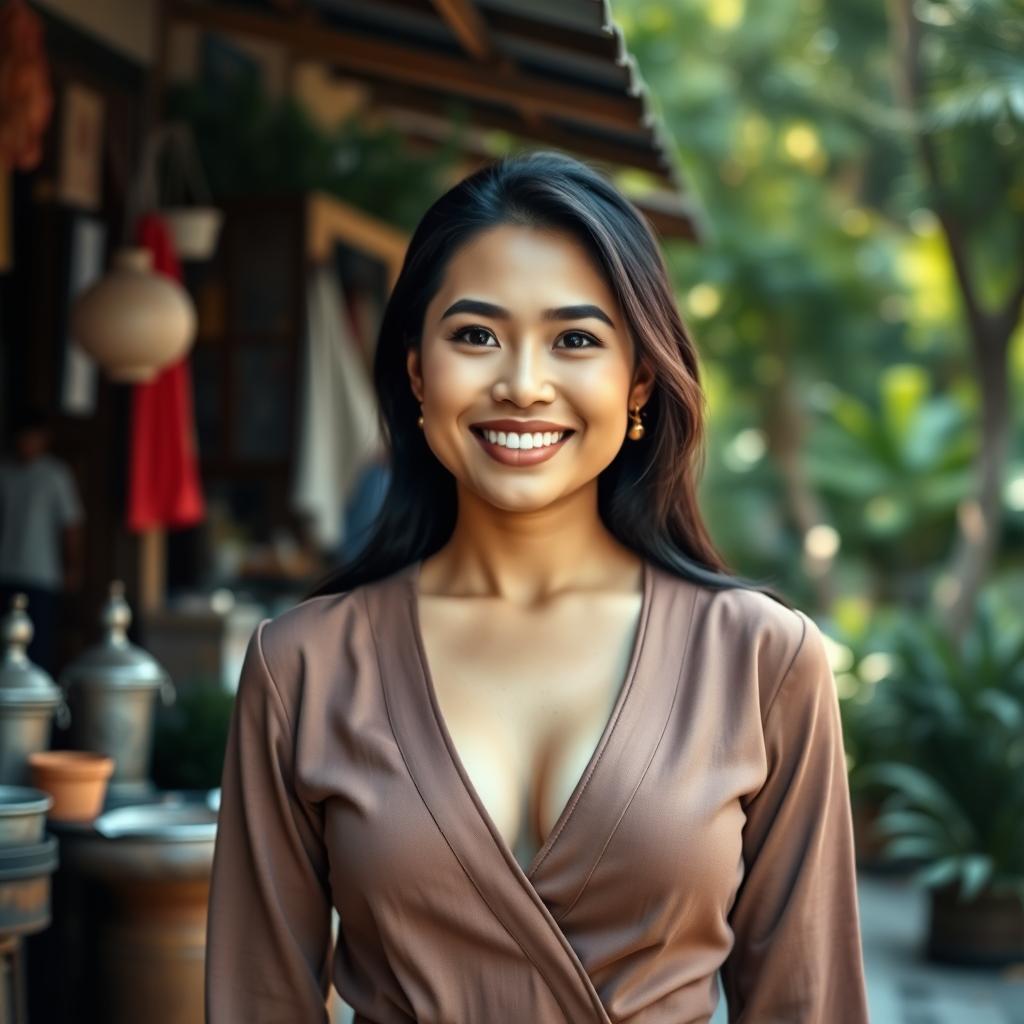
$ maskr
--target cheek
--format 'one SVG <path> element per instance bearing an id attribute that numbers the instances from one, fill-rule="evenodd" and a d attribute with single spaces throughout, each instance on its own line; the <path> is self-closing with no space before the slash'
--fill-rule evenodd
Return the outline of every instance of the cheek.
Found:
<path id="1" fill-rule="evenodd" d="M 576 368 L 581 371 L 573 375 L 572 385 L 566 385 L 565 392 L 570 398 L 588 430 L 595 434 L 624 429 L 628 414 L 627 409 L 629 380 L 627 375 L 606 365 L 598 365 L 596 361 L 590 365 Z"/>
<path id="2" fill-rule="evenodd" d="M 484 366 L 484 360 L 459 358 L 439 345 L 428 348 L 424 355 L 424 379 L 430 382 L 426 394 L 430 407 L 438 413 L 457 415 L 463 407 L 479 405 L 481 392 L 485 393 L 490 383 L 490 374 Z"/>

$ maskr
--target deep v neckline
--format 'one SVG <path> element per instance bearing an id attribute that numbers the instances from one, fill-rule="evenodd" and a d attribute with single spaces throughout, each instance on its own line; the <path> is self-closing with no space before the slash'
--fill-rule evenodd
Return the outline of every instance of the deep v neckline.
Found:
<path id="1" fill-rule="evenodd" d="M 514 855 L 513 847 L 498 828 L 465 767 L 442 712 L 423 639 L 419 605 L 419 583 L 423 559 L 413 562 L 405 575 L 414 643 L 419 664 L 419 677 L 432 712 L 432 719 L 455 770 L 478 813 L 506 858 L 520 867 L 526 878 L 532 882 L 538 870 L 551 852 L 573 815 L 597 768 L 616 735 L 616 728 L 636 689 L 637 671 L 650 615 L 653 586 L 652 571 L 647 559 L 643 557 L 641 607 L 634 633 L 628 664 L 610 713 L 597 742 L 583 770 L 547 836 L 525 869 Z"/>

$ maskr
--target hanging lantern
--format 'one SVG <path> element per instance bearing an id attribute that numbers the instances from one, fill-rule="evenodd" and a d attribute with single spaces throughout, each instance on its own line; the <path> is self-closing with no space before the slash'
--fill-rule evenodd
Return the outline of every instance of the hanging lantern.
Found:
<path id="1" fill-rule="evenodd" d="M 153 271 L 151 250 L 140 247 L 122 247 L 115 253 L 113 269 L 78 297 L 72 310 L 71 331 L 73 337 L 105 370 L 114 381 L 139 382 L 151 379 L 160 370 L 184 357 L 192 345 L 196 331 L 196 312 L 188 292 L 173 279 Z"/>

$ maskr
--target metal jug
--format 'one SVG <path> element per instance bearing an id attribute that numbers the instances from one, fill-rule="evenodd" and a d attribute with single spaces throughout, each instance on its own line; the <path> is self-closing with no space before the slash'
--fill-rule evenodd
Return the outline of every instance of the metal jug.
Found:
<path id="1" fill-rule="evenodd" d="M 101 613 L 102 641 L 73 661 L 58 678 L 71 710 L 71 744 L 73 748 L 105 753 L 115 759 L 115 769 L 108 788 L 108 803 L 151 795 L 156 788 L 149 777 L 155 716 L 155 702 L 158 692 L 166 706 L 174 702 L 174 686 L 168 674 L 151 655 L 129 641 L 126 634 L 131 621 L 131 610 L 124 596 L 123 582 L 116 580 L 110 584 L 109 597 Z"/>
<path id="2" fill-rule="evenodd" d="M 27 760 L 29 754 L 49 749 L 52 723 L 54 716 L 62 728 L 67 726 L 68 709 L 61 692 L 47 672 L 28 658 L 26 651 L 33 637 L 33 626 L 27 610 L 28 600 L 25 594 L 19 593 L 13 597 L 10 610 L 0 625 L 4 650 L 0 671 L 0 785 L 28 785 L 30 776 Z"/>

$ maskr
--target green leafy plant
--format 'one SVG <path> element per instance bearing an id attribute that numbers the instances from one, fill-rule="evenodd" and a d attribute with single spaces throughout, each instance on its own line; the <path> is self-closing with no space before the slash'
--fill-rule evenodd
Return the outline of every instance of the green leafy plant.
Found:
<path id="1" fill-rule="evenodd" d="M 161 789 L 210 789 L 219 787 L 231 715 L 235 696 L 221 687 L 219 679 L 190 679 L 189 685 L 180 687 L 177 701 L 169 708 L 161 708 L 155 722 L 152 778 Z"/>
<path id="2" fill-rule="evenodd" d="M 807 453 L 808 472 L 815 485 L 836 501 L 836 517 L 846 509 L 839 529 L 845 538 L 859 536 L 863 544 L 887 547 L 896 542 L 905 550 L 909 532 L 922 539 L 932 527 L 932 549 L 918 553 L 923 557 L 940 555 L 951 533 L 957 503 L 970 493 L 971 458 L 976 444 L 967 409 L 951 395 L 933 395 L 928 375 L 921 367 L 907 364 L 891 367 L 881 374 L 877 402 L 870 404 L 833 389 L 824 401 L 828 413 L 811 438 Z"/>
<path id="3" fill-rule="evenodd" d="M 959 882 L 961 899 L 970 900 L 984 890 L 1016 892 L 1024 902 L 1024 630 L 984 594 L 970 629 L 959 646 L 933 618 L 905 616 L 896 627 L 894 673 L 876 687 L 876 722 L 890 733 L 878 738 L 881 748 L 895 752 L 889 759 L 863 766 L 858 773 L 858 787 L 878 786 L 886 794 L 875 828 L 886 839 L 885 857 L 918 861 L 915 878 L 921 885 L 936 887 Z"/>
<path id="4" fill-rule="evenodd" d="M 356 114 L 331 131 L 318 125 L 295 98 L 271 98 L 257 76 L 243 76 L 214 90 L 197 83 L 177 86 L 167 94 L 167 117 L 186 121 L 191 127 L 212 190 L 217 198 L 322 190 L 409 231 L 442 188 L 464 145 L 465 110 L 454 104 L 449 112 L 454 131 L 444 145 L 427 154 L 412 151 L 399 130 Z"/>

